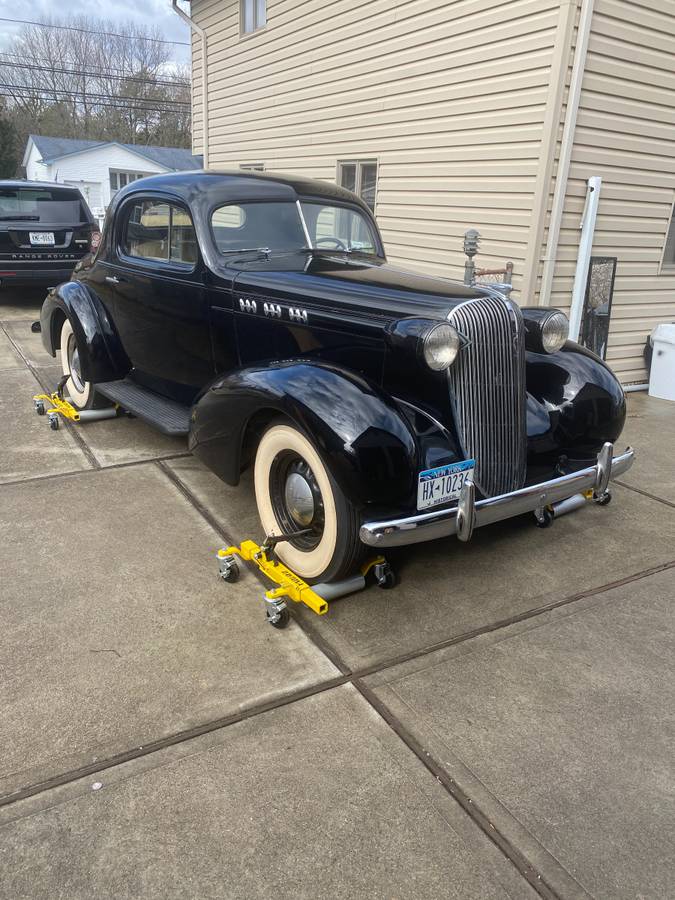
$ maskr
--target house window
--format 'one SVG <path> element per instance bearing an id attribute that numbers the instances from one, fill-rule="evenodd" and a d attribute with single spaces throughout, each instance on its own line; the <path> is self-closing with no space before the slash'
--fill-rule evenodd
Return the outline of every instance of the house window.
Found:
<path id="1" fill-rule="evenodd" d="M 266 0 L 241 0 L 241 32 L 245 34 L 251 33 L 266 26 Z"/>
<path id="2" fill-rule="evenodd" d="M 117 191 L 133 181 L 146 177 L 147 173 L 116 171 L 110 170 L 110 178 L 111 196 L 113 196 Z"/>
<path id="3" fill-rule="evenodd" d="M 239 168 L 244 171 L 263 172 L 265 171 L 265 166 L 263 162 L 256 162 L 254 163 L 244 163 L 240 164 Z"/>
<path id="4" fill-rule="evenodd" d="M 662 268 L 670 271 L 675 269 L 675 205 L 672 210 L 664 250 L 662 264 Z"/>
<path id="5" fill-rule="evenodd" d="M 359 195 L 374 213 L 375 207 L 377 176 L 377 160 L 352 160 L 338 162 L 338 171 L 339 185 Z"/>

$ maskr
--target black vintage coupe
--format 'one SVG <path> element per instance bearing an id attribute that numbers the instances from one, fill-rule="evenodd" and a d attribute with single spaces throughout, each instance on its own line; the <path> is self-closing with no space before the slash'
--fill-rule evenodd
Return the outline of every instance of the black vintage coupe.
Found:
<path id="1" fill-rule="evenodd" d="M 309 582 L 329 581 L 354 569 L 366 546 L 388 548 L 455 534 L 468 541 L 475 527 L 528 512 L 542 525 L 580 503 L 584 491 L 603 504 L 609 500 L 608 481 L 631 465 L 633 452 L 612 453 L 625 419 L 625 397 L 619 382 L 602 360 L 568 339 L 567 318 L 556 309 L 519 307 L 496 291 L 401 271 L 387 263 L 378 228 L 367 206 L 356 196 L 331 184 L 302 178 L 233 172 L 160 175 L 135 182 L 115 195 L 98 252 L 46 298 L 41 317 L 43 341 L 50 354 L 60 353 L 70 399 L 81 409 L 113 401 L 167 433 L 188 435 L 191 450 L 225 481 L 236 485 L 244 468 L 252 466 L 258 511 L 264 533 L 289 536 L 276 548 L 283 561 Z"/>

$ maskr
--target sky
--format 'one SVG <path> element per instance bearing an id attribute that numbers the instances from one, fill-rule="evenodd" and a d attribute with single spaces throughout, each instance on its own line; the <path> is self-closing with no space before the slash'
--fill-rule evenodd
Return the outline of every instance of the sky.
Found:
<path id="1" fill-rule="evenodd" d="M 72 15 L 99 15 L 111 20 L 129 20 L 148 26 L 156 25 L 166 40 L 187 42 L 189 38 L 189 29 L 172 10 L 170 0 L 108 0 L 103 4 L 94 4 L 89 0 L 70 0 L 66 3 L 56 3 L 52 0 L 0 0 L 0 18 L 21 19 L 39 22 L 51 15 L 61 18 Z M 8 22 L 0 21 L 0 49 L 4 49 L 13 34 L 20 26 L 14 26 Z M 170 49 L 177 64 L 187 64 L 189 60 L 189 46 L 172 46 Z M 182 5 L 186 10 L 189 5 L 183 1 Z"/>

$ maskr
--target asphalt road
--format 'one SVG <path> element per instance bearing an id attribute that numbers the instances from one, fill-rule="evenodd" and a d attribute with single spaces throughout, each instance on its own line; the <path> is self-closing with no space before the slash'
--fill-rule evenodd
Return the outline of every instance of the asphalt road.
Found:
<path id="1" fill-rule="evenodd" d="M 663 898 L 674 895 L 673 768 L 675 537 L 675 404 L 631 394 L 625 438 L 640 454 L 605 509 L 592 504 L 540 531 L 527 518 L 479 530 L 469 546 L 450 539 L 392 555 L 401 583 L 394 592 L 374 589 L 334 602 L 325 618 L 296 607 L 290 628 L 278 632 L 263 623 L 262 584 L 251 570 L 234 586 L 218 581 L 215 551 L 231 541 L 260 537 L 250 483 L 229 489 L 187 454 L 184 441 L 164 437 L 129 417 L 52 430 L 32 410 L 31 395 L 54 386 L 59 373 L 31 329 L 41 297 L 1 295 L 0 307 L 0 898 L 23 898 L 451 898 L 534 897 Z"/>

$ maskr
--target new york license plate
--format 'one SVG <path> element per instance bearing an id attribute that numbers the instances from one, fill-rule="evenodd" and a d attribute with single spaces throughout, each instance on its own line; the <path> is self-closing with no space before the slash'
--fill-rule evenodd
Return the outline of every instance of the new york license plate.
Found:
<path id="1" fill-rule="evenodd" d="M 55 243 L 55 237 L 53 232 L 29 232 L 30 243 L 33 245 L 46 245 L 53 246 Z"/>
<path id="2" fill-rule="evenodd" d="M 417 506 L 418 510 L 434 507 L 459 497 L 460 492 L 467 479 L 474 476 L 475 460 L 471 459 L 419 472 Z"/>

